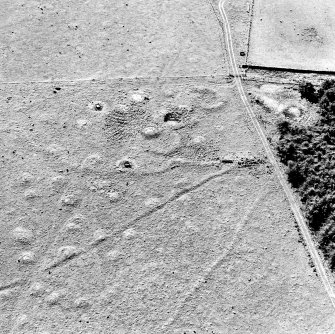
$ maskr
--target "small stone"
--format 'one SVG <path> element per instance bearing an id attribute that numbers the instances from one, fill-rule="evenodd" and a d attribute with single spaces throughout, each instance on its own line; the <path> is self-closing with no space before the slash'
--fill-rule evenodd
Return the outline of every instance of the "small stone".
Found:
<path id="1" fill-rule="evenodd" d="M 82 128 L 86 126 L 87 126 L 88 122 L 86 119 L 78 119 L 76 122 L 77 127 L 81 129 Z"/>
<path id="2" fill-rule="evenodd" d="M 42 296 L 45 292 L 45 288 L 43 284 L 39 282 L 34 282 L 31 286 L 29 290 L 29 293 L 31 296 L 38 297 Z"/>
<path id="3" fill-rule="evenodd" d="M 122 104 L 117 104 L 114 109 L 118 111 L 120 113 L 126 113 L 130 112 L 130 106 Z"/>
<path id="4" fill-rule="evenodd" d="M 75 256 L 79 254 L 79 250 L 74 246 L 63 246 L 58 249 L 57 255 L 59 259 L 63 261 L 69 259 L 70 259 Z"/>
<path id="5" fill-rule="evenodd" d="M 104 190 L 109 188 L 112 184 L 113 183 L 109 180 L 96 180 L 93 183 L 93 185 L 92 189 L 97 190 Z"/>
<path id="6" fill-rule="evenodd" d="M 131 99 L 135 102 L 143 102 L 144 100 L 143 96 L 142 96 L 139 94 L 133 94 L 131 97 Z"/>
<path id="7" fill-rule="evenodd" d="M 79 297 L 81 298 L 76 299 L 74 303 L 76 308 L 88 308 L 90 305 L 90 303 L 88 299 L 84 297 Z"/>
<path id="8" fill-rule="evenodd" d="M 135 93 L 131 95 L 130 99 L 131 101 L 136 103 L 140 103 L 146 100 L 149 100 L 149 97 L 145 94 L 141 92 L 142 93 Z"/>
<path id="9" fill-rule="evenodd" d="M 108 252 L 107 251 L 106 258 L 109 260 L 114 261 L 121 257 L 121 252 L 119 250 L 115 249 L 112 250 Z"/>
<path id="10" fill-rule="evenodd" d="M 87 156 L 83 161 L 81 167 L 84 169 L 92 169 L 96 168 L 102 163 L 102 159 L 100 155 L 98 154 L 94 154 Z"/>
<path id="11" fill-rule="evenodd" d="M 178 108 L 179 112 L 184 113 L 188 113 L 193 111 L 193 107 L 185 105 L 179 105 Z"/>
<path id="12" fill-rule="evenodd" d="M 56 144 L 52 144 L 50 145 L 46 148 L 46 151 L 51 154 L 56 156 L 60 156 L 60 155 L 65 153 L 66 152 L 65 148 L 60 145 Z"/>
<path id="13" fill-rule="evenodd" d="M 161 134 L 160 133 L 159 129 L 153 126 L 149 126 L 151 127 L 147 127 L 142 130 L 142 134 L 145 138 L 149 139 L 157 137 Z"/>
<path id="14" fill-rule="evenodd" d="M 118 201 L 120 199 L 120 195 L 119 192 L 115 191 L 111 191 L 108 193 L 108 197 L 110 201 L 111 202 L 113 203 Z"/>
<path id="15" fill-rule="evenodd" d="M 183 178 L 176 180 L 176 181 L 174 185 L 175 188 L 181 189 L 189 187 L 192 183 L 188 178 Z"/>
<path id="16" fill-rule="evenodd" d="M 65 290 L 57 290 L 59 291 L 55 291 L 48 295 L 45 299 L 46 303 L 50 305 L 54 305 L 59 303 L 61 299 L 65 294 Z"/>
<path id="17" fill-rule="evenodd" d="M 186 221 L 185 224 L 186 228 L 194 232 L 198 232 L 199 230 L 199 229 L 196 224 L 197 223 L 195 223 L 191 221 Z"/>
<path id="18" fill-rule="evenodd" d="M 169 112 L 168 111 L 167 109 L 161 109 L 163 110 L 158 110 L 153 112 L 151 116 L 152 117 L 152 121 L 155 123 L 159 124 L 163 122 L 164 120 L 165 115 Z"/>
<path id="19" fill-rule="evenodd" d="M 116 285 L 112 286 L 107 287 L 104 291 L 102 291 L 99 298 L 102 303 L 107 305 L 113 302 L 115 298 L 116 293 L 117 295 L 117 290 L 118 286 Z M 117 333 L 119 334 L 119 332 L 115 332 Z"/>
<path id="20" fill-rule="evenodd" d="M 191 200 L 193 198 L 188 194 L 184 194 L 180 196 L 177 200 L 179 202 L 186 202 Z"/>
<path id="21" fill-rule="evenodd" d="M 33 232 L 30 230 L 22 227 L 18 227 L 14 229 L 12 233 L 13 233 L 14 239 L 18 242 L 25 244 L 29 244 L 32 242 L 33 238 Z"/>
<path id="22" fill-rule="evenodd" d="M 132 228 L 130 228 L 126 230 L 123 233 L 123 237 L 126 239 L 130 239 L 136 236 L 137 234 L 136 230 Z"/>
<path id="23" fill-rule="evenodd" d="M 299 118 L 301 116 L 301 112 L 299 108 L 297 107 L 291 107 L 286 111 L 286 115 L 291 118 Z"/>
<path id="24" fill-rule="evenodd" d="M 99 229 L 95 231 L 93 235 L 94 243 L 95 244 L 99 243 L 107 239 L 107 234 L 103 229 Z"/>
<path id="25" fill-rule="evenodd" d="M 171 120 L 169 121 L 168 121 L 165 123 L 167 127 L 168 126 L 170 128 L 175 129 L 173 130 L 177 130 L 185 126 L 185 124 L 181 122 Z"/>
<path id="26" fill-rule="evenodd" d="M 20 254 L 18 258 L 18 262 L 24 264 L 31 264 L 36 262 L 35 255 L 35 253 L 31 251 L 25 251 Z"/>
<path id="27" fill-rule="evenodd" d="M 175 93 L 171 90 L 166 90 L 164 93 L 165 97 L 170 98 L 174 97 Z"/>
<path id="28" fill-rule="evenodd" d="M 82 314 L 80 317 L 80 321 L 83 322 L 88 323 L 90 322 L 90 318 L 88 314 Z"/>
<path id="29" fill-rule="evenodd" d="M 22 314 L 18 316 L 16 320 L 16 326 L 19 328 L 21 328 L 27 325 L 28 323 L 28 319 L 29 319 L 27 315 L 26 314 Z"/>
<path id="30" fill-rule="evenodd" d="M 30 185 L 33 181 L 34 177 L 29 173 L 28 172 L 24 172 L 24 174 L 23 172 L 19 179 L 19 184 L 23 186 L 25 186 Z"/>
<path id="31" fill-rule="evenodd" d="M 65 226 L 65 229 L 68 231 L 78 231 L 82 228 L 81 224 L 78 224 L 74 222 L 67 222 Z"/>
<path id="32" fill-rule="evenodd" d="M 11 300 L 14 294 L 15 289 L 7 289 L 0 291 L 0 303 L 2 303 L 6 301 Z"/>
<path id="33" fill-rule="evenodd" d="M 194 144 L 200 144 L 204 142 L 205 142 L 206 138 L 205 140 L 205 137 L 201 136 L 196 136 L 192 138 L 191 143 Z"/>
<path id="34" fill-rule="evenodd" d="M 65 177 L 61 175 L 57 175 L 57 176 L 51 178 L 50 180 L 50 184 L 52 188 L 53 191 L 57 192 L 61 190 L 65 185 L 67 182 Z"/>
<path id="35" fill-rule="evenodd" d="M 37 191 L 38 190 L 33 189 L 29 189 L 24 192 L 24 197 L 28 200 L 33 199 L 39 197 L 39 195 Z"/>
<path id="36" fill-rule="evenodd" d="M 86 217 L 82 215 L 78 214 L 69 218 L 66 222 L 64 226 L 66 230 L 72 231 L 76 230 L 80 230 L 85 222 L 86 221 Z"/>
<path id="37" fill-rule="evenodd" d="M 144 203 L 146 207 L 150 207 L 151 208 L 155 207 L 161 203 L 160 199 L 158 198 L 151 198 L 147 199 Z"/>
<path id="38" fill-rule="evenodd" d="M 75 206 L 79 205 L 80 201 L 80 200 L 76 195 L 72 194 L 65 194 L 67 195 L 63 195 L 60 200 L 62 205 L 65 206 L 71 207 L 75 207 Z"/>

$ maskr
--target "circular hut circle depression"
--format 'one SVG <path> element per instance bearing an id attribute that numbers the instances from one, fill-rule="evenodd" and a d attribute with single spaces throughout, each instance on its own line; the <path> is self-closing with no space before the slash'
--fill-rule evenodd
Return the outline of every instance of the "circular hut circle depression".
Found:
<path id="1" fill-rule="evenodd" d="M 98 102 L 94 104 L 94 109 L 97 111 L 102 111 L 103 107 L 104 106 L 100 103 Z"/>

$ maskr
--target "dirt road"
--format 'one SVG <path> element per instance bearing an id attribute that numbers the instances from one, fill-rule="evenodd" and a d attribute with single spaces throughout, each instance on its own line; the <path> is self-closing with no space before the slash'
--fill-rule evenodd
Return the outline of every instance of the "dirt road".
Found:
<path id="1" fill-rule="evenodd" d="M 242 85 L 241 76 L 238 69 L 233 49 L 232 37 L 229 22 L 224 7 L 226 0 L 220 0 L 219 5 L 219 10 L 223 21 L 225 38 L 229 57 L 229 61 L 232 72 L 235 77 L 236 84 L 241 98 L 245 106 L 245 108 L 261 140 L 268 158 L 271 163 L 290 204 L 290 205 L 305 241 L 309 252 L 312 258 L 319 276 L 325 288 L 335 310 L 335 297 L 332 286 L 326 272 L 321 259 L 313 242 L 311 235 L 298 203 L 295 199 L 292 190 L 285 177 L 273 153 L 264 133 L 253 111 L 247 98 Z"/>

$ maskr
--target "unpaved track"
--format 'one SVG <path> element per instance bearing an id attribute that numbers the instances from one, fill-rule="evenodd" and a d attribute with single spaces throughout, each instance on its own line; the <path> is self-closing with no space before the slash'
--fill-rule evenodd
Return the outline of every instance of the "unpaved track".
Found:
<path id="1" fill-rule="evenodd" d="M 280 167 L 274 155 L 263 131 L 253 111 L 245 93 L 242 84 L 241 76 L 240 76 L 233 49 L 232 35 L 227 15 L 224 8 L 225 0 L 219 0 L 219 10 L 223 21 L 225 38 L 230 65 L 233 72 L 238 90 L 247 112 L 261 140 L 269 160 L 273 166 L 275 172 L 286 195 L 305 241 L 309 252 L 313 260 L 318 274 L 335 309 L 335 297 L 332 285 L 330 282 L 325 269 L 313 241 L 307 225 L 302 213 L 299 205 L 295 199 L 293 192 L 290 186 L 287 182 L 283 172 Z"/>

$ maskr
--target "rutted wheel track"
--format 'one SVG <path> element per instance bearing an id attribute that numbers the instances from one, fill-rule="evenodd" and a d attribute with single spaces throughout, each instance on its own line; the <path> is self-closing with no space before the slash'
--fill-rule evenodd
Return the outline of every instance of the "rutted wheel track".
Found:
<path id="1" fill-rule="evenodd" d="M 242 84 L 241 76 L 239 72 L 235 57 L 230 27 L 227 15 L 224 8 L 225 0 L 219 0 L 219 9 L 223 22 L 224 32 L 226 43 L 227 51 L 229 58 L 230 65 L 234 75 L 237 88 L 246 110 L 262 142 L 268 158 L 274 169 L 275 173 L 278 178 L 280 183 L 283 188 L 302 234 L 305 240 L 307 247 L 315 266 L 317 273 L 321 280 L 335 310 L 335 297 L 332 285 L 328 277 L 322 261 L 315 246 L 299 205 L 295 199 L 293 192 L 284 175 L 267 140 L 263 130 L 260 125 L 253 111 L 245 93 Z"/>

